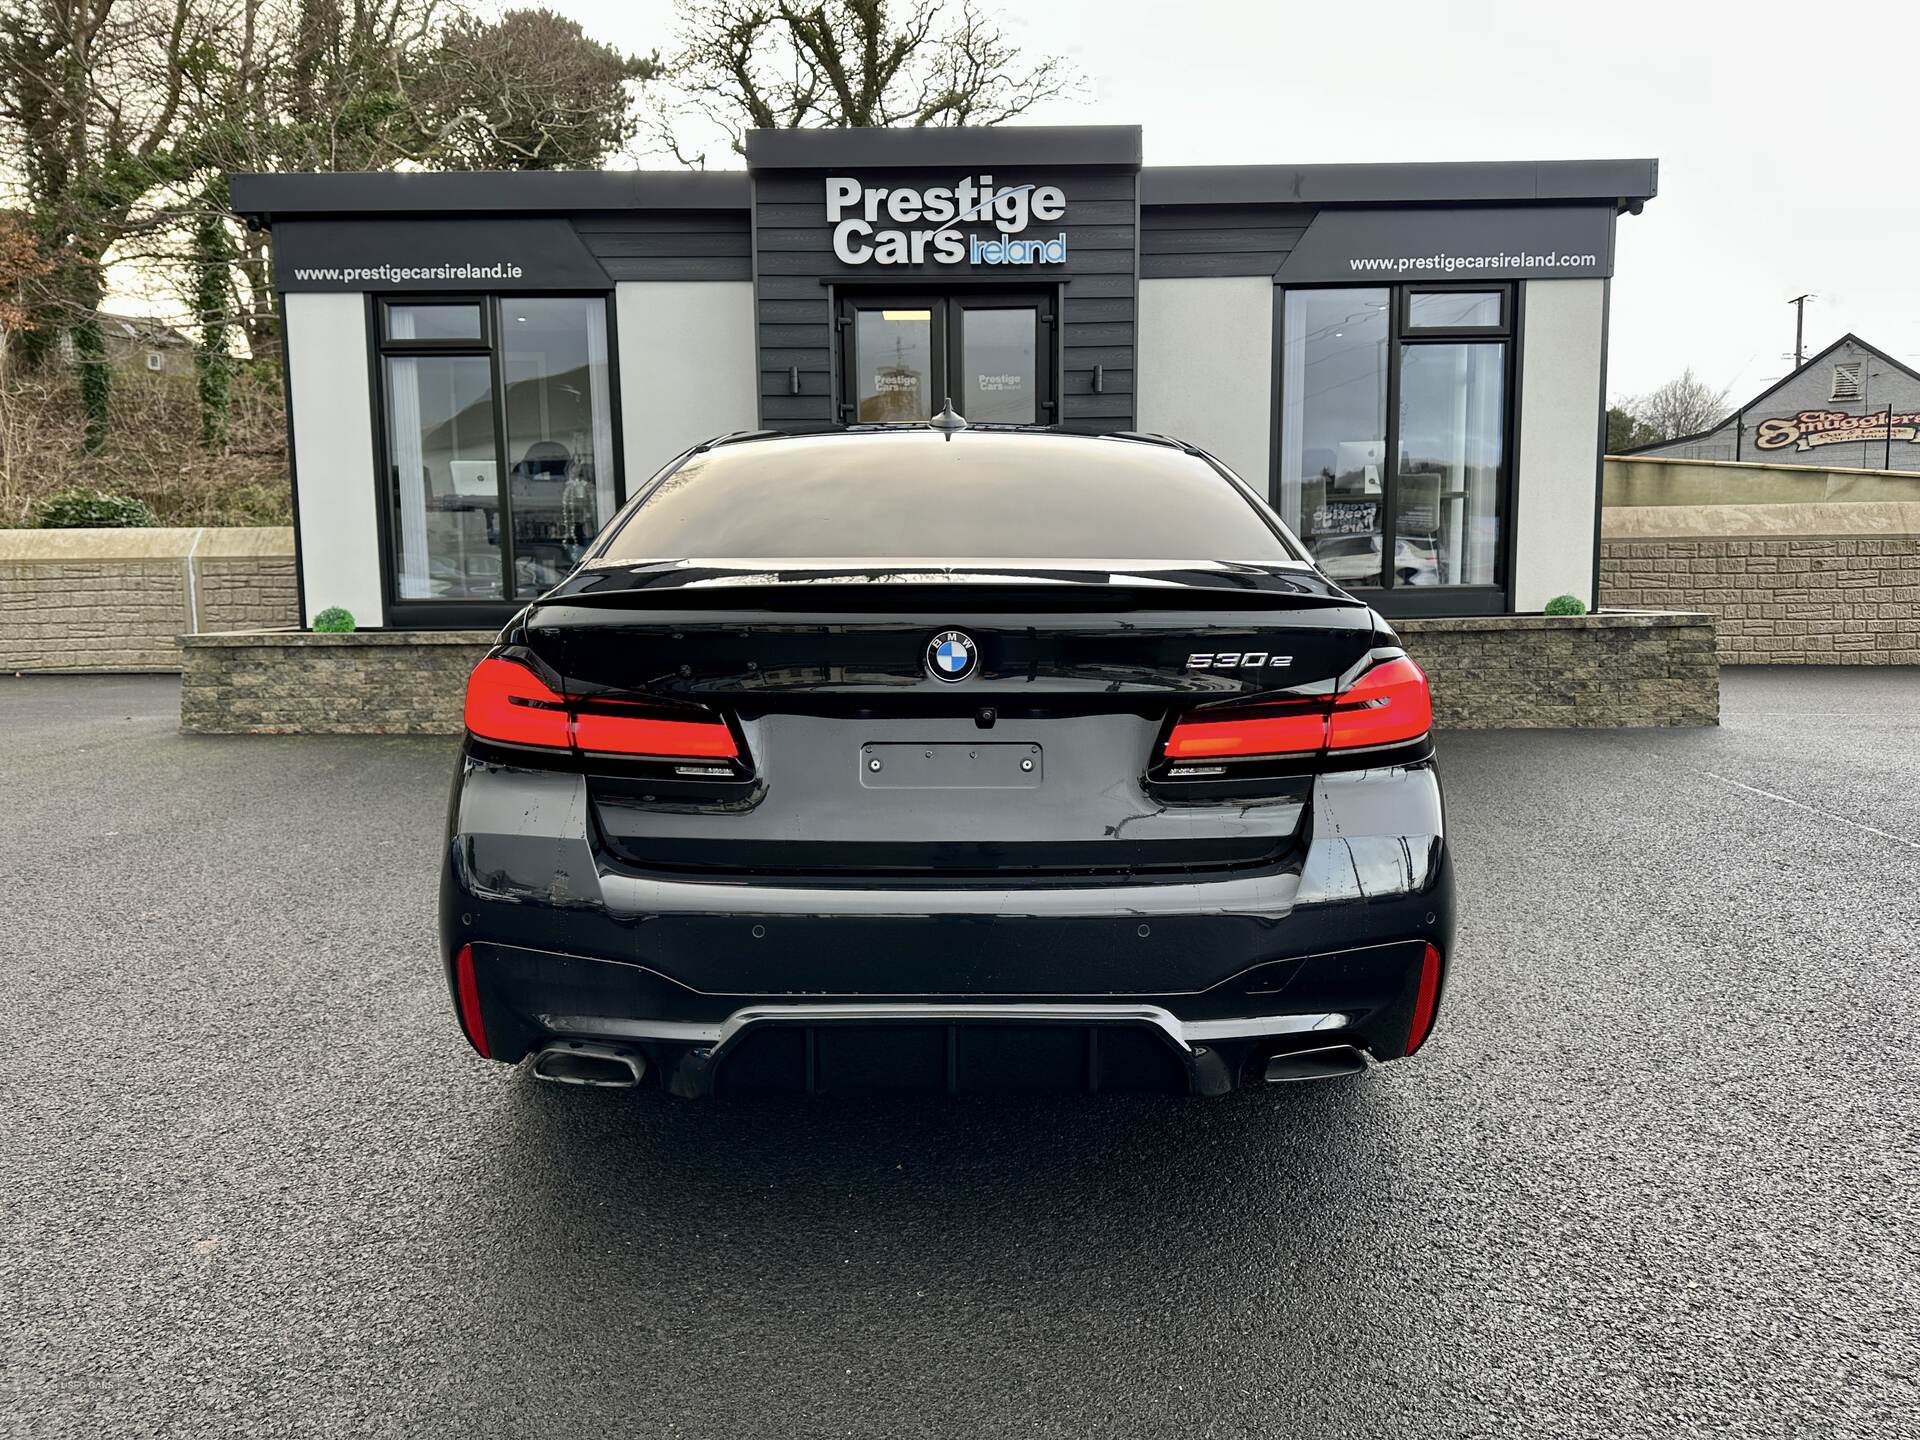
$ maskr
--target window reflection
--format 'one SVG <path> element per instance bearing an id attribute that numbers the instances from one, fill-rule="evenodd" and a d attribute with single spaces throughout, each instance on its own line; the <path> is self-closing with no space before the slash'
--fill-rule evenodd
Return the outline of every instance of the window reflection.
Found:
<path id="1" fill-rule="evenodd" d="M 486 356 L 393 356 L 386 358 L 388 446 L 393 503 L 396 592 L 401 599 L 500 598 L 503 592 L 492 384 Z"/>
<path id="2" fill-rule="evenodd" d="M 1375 289 L 1289 290 L 1283 304 L 1282 438 L 1279 509 L 1327 574 L 1343 584 L 1408 586 L 1491 585 L 1498 583 L 1505 462 L 1507 340 L 1422 340 L 1420 330 L 1503 325 L 1507 299 L 1505 290 L 1427 292 Z M 1394 343 L 1390 306 L 1404 298 L 1409 325 L 1403 343 Z M 1398 386 L 1398 412 L 1388 424 L 1387 397 L 1390 381 Z M 1389 438 L 1395 453 L 1391 474 L 1386 473 Z"/>
<path id="3" fill-rule="evenodd" d="M 1480 327 L 1499 327 L 1502 323 L 1502 293 L 1497 291 L 1481 292 L 1417 292 L 1410 295 L 1408 301 L 1408 324 L 1410 328 L 1449 329 Z"/>
<path id="4" fill-rule="evenodd" d="M 1037 314 L 1032 308 L 962 309 L 962 370 L 961 413 L 975 423 L 1033 424 L 1038 420 L 1037 370 Z"/>
<path id="5" fill-rule="evenodd" d="M 385 307 L 389 339 L 400 341 L 478 341 L 482 334 L 480 305 L 472 303 L 429 303 L 425 304 L 391 304 Z"/>
<path id="6" fill-rule="evenodd" d="M 1285 300 L 1280 504 L 1282 516 L 1330 576 L 1344 583 L 1377 583 L 1381 570 L 1381 499 L 1386 446 L 1388 317 L 1389 292 L 1384 289 L 1289 291 Z"/>
<path id="7" fill-rule="evenodd" d="M 386 302 L 382 304 L 383 393 L 395 594 L 399 600 L 495 600 L 541 594 L 568 573 L 616 507 L 607 311 L 604 298 L 503 297 L 467 302 Z"/>
<path id="8" fill-rule="evenodd" d="M 923 309 L 861 309 L 855 316 L 855 351 L 857 375 L 857 416 L 862 423 L 913 423 L 931 419 L 932 311 Z"/>
<path id="9" fill-rule="evenodd" d="M 512 509 L 516 595 L 532 596 L 554 586 L 570 571 L 615 505 L 605 304 L 597 299 L 508 299 L 501 301 L 501 342 Z"/>
<path id="10" fill-rule="evenodd" d="M 1478 342 L 1403 346 L 1400 386 L 1400 463 L 1395 496 L 1396 584 L 1494 584 L 1504 443 L 1504 343 Z"/>

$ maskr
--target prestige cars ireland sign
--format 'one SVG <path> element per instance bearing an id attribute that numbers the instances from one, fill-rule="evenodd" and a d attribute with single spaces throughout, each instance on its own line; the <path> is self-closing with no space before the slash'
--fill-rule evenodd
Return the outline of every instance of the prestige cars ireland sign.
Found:
<path id="1" fill-rule="evenodd" d="M 963 178 L 951 186 L 911 187 L 870 187 L 851 177 L 829 177 L 825 183 L 827 221 L 833 228 L 833 253 L 844 264 L 1022 266 L 1063 264 L 1068 258 L 1067 234 L 1028 237 L 1024 233 L 1032 223 L 1052 224 L 1064 218 L 1066 201 L 1062 190 L 1053 186 L 1026 184 L 997 187 L 991 175 Z M 963 233 L 962 226 L 991 224 L 1000 234 L 995 239 Z"/>

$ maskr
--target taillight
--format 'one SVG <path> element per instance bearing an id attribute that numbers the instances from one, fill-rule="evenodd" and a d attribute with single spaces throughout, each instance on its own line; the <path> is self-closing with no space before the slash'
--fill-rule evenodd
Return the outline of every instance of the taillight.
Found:
<path id="1" fill-rule="evenodd" d="M 490 656 L 478 662 L 467 683 L 464 716 L 467 731 L 480 738 L 515 745 L 563 749 L 569 746 L 569 718 L 563 697 L 546 686 L 531 670 L 510 660 Z"/>
<path id="2" fill-rule="evenodd" d="M 481 739 L 518 746 L 640 758 L 704 760 L 735 760 L 740 753 L 729 726 L 719 717 L 687 719 L 665 717 L 617 702 L 570 703 L 548 686 L 527 666 L 499 656 L 482 659 L 468 679 L 464 713 L 467 731 Z"/>
<path id="3" fill-rule="evenodd" d="M 1430 944 L 1425 946 L 1405 1054 L 1410 1056 L 1418 1050 L 1430 1033 L 1435 1013 L 1440 975 L 1441 957 L 1436 947 Z"/>
<path id="4" fill-rule="evenodd" d="M 1170 761 L 1281 756 L 1317 752 L 1326 744 L 1327 718 L 1321 710 L 1286 712 L 1250 710 L 1242 714 L 1203 720 L 1184 720 L 1175 725 L 1164 746 L 1164 756 Z"/>
<path id="5" fill-rule="evenodd" d="M 1432 711 L 1429 684 L 1423 671 L 1410 659 L 1401 656 L 1373 667 L 1335 698 L 1328 734 L 1328 747 L 1336 751 L 1411 742 L 1424 736 L 1432 729 Z"/>
<path id="6" fill-rule="evenodd" d="M 1168 778 L 1225 773 L 1219 770 L 1185 769 L 1208 760 L 1241 760 L 1308 756 L 1324 750 L 1351 750 L 1412 742 L 1424 737 L 1432 728 L 1431 700 L 1426 676 L 1413 661 L 1402 656 L 1374 666 L 1333 699 L 1330 714 L 1325 701 L 1291 702 L 1203 712 L 1177 723 L 1165 741 L 1163 759 L 1184 766 Z"/>
<path id="7" fill-rule="evenodd" d="M 687 721 L 595 710 L 578 712 L 574 717 L 574 743 L 579 750 L 592 753 L 675 758 L 732 759 L 739 753 L 731 732 L 721 719 Z"/>

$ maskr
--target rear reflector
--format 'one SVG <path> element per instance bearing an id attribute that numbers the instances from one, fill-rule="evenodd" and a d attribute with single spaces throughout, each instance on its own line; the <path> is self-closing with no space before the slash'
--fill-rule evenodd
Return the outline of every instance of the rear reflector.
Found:
<path id="1" fill-rule="evenodd" d="M 455 976 L 459 1018 L 463 1029 L 474 1049 L 484 1058 L 491 1058 L 481 1011 L 471 945 L 463 945 L 455 956 Z"/>
<path id="2" fill-rule="evenodd" d="M 1427 734 L 1433 726 L 1429 682 L 1419 666 L 1404 656 L 1375 666 L 1336 698 L 1329 728 L 1329 747 L 1335 750 L 1375 747 L 1414 741 Z"/>
<path id="3" fill-rule="evenodd" d="M 1430 944 L 1425 947 L 1405 1054 L 1410 1056 L 1418 1050 L 1429 1034 L 1434 1018 L 1441 965 L 1441 956 L 1437 949 Z"/>
<path id="4" fill-rule="evenodd" d="M 517 746 L 644 758 L 723 760 L 737 759 L 739 751 L 729 726 L 719 717 L 688 719 L 666 718 L 615 702 L 595 702 L 593 708 L 571 705 L 524 664 L 500 657 L 487 657 L 476 666 L 468 681 L 465 704 L 465 728 L 477 738 Z"/>

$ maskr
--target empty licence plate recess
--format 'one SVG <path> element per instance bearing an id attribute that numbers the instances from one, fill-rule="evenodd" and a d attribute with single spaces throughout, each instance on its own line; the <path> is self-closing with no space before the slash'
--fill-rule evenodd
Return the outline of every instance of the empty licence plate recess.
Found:
<path id="1" fill-rule="evenodd" d="M 859 778 L 867 788 L 940 789 L 1034 789 L 1041 784 L 1044 769 L 1041 747 L 1027 743 L 906 743 L 876 742 L 863 745 L 859 753 Z"/>

